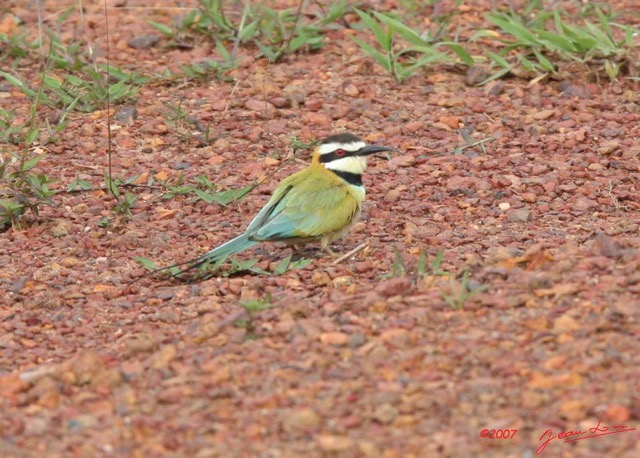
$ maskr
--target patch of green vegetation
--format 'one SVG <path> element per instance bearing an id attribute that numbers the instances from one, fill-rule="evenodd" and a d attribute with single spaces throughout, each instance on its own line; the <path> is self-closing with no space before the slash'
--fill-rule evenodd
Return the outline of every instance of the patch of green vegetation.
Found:
<path id="1" fill-rule="evenodd" d="M 457 62 L 468 66 L 480 61 L 489 61 L 497 70 L 487 78 L 481 84 L 512 74 L 519 76 L 533 76 L 557 73 L 559 64 L 566 62 L 576 62 L 587 65 L 594 65 L 606 74 L 610 80 L 614 80 L 631 66 L 637 46 L 634 41 L 635 29 L 631 26 L 615 23 L 613 14 L 603 12 L 601 6 L 592 4 L 582 8 L 577 20 L 561 9 L 547 9 L 541 0 L 528 2 L 522 11 L 499 12 L 495 10 L 485 16 L 499 31 L 484 29 L 473 34 L 469 41 L 483 40 L 484 46 L 479 55 L 472 55 L 456 37 L 447 41 L 443 39 L 451 20 L 458 12 L 459 1 L 448 12 L 432 19 L 439 27 L 431 36 L 428 31 L 420 32 L 407 25 L 407 18 L 426 8 L 426 4 L 409 1 L 401 2 L 404 10 L 410 14 L 404 17 L 397 13 L 366 12 L 353 8 L 362 21 L 362 27 L 371 31 L 375 40 L 375 46 L 356 37 L 352 37 L 365 54 L 373 59 L 401 84 L 419 69 L 436 64 Z"/>
<path id="2" fill-rule="evenodd" d="M 0 62 L 10 61 L 12 68 L 16 68 L 21 59 L 26 57 L 37 47 L 37 43 L 27 43 L 28 39 L 25 32 L 20 32 L 9 35 L 0 32 Z"/>
<path id="3" fill-rule="evenodd" d="M 20 218 L 28 209 L 35 217 L 39 214 L 39 209 L 42 204 L 51 204 L 51 197 L 60 191 L 50 189 L 49 185 L 54 181 L 44 174 L 37 171 L 36 166 L 45 157 L 44 153 L 40 154 L 26 153 L 21 154 L 13 153 L 3 153 L 0 157 L 0 232 L 12 226 L 17 229 L 21 229 Z"/>
<path id="4" fill-rule="evenodd" d="M 258 18 L 251 24 L 256 24 L 255 29 L 246 35 L 251 38 L 260 51 L 260 56 L 264 56 L 272 62 L 277 62 L 285 55 L 294 53 L 303 50 L 312 51 L 322 47 L 324 38 L 322 26 L 324 25 L 322 20 L 312 23 L 305 23 L 302 17 L 301 8 L 297 11 L 287 10 L 279 11 L 265 7 L 259 9 Z M 343 7 L 346 2 L 341 2 Z M 301 7 L 304 2 L 300 2 Z"/>
<path id="5" fill-rule="evenodd" d="M 62 109 L 65 115 L 73 110 L 84 112 L 91 112 L 103 106 L 108 95 L 112 103 L 117 104 L 131 100 L 136 94 L 141 84 L 147 81 L 147 78 L 124 72 L 116 68 L 110 68 L 110 75 L 117 81 L 111 85 L 106 84 L 102 71 L 87 66 L 79 71 L 75 71 L 63 74 L 48 69 L 41 75 L 40 88 L 32 89 L 27 81 L 7 72 L 0 71 L 0 76 L 17 87 L 32 101 L 37 100 L 44 105 L 54 108 Z M 101 70 L 107 71 L 103 66 Z"/>
<path id="6" fill-rule="evenodd" d="M 409 267 L 402 254 L 398 249 L 396 249 L 394 262 L 390 273 L 385 276 L 386 278 L 395 277 L 405 277 L 410 276 L 422 282 L 438 287 L 441 295 L 445 302 L 452 308 L 456 310 L 462 309 L 466 302 L 487 289 L 487 285 L 479 285 L 469 279 L 469 272 L 465 270 L 459 278 L 455 273 L 448 272 L 442 268 L 442 264 L 444 257 L 444 251 L 439 251 L 429 265 L 427 262 L 427 255 L 426 250 L 421 250 L 414 268 Z M 444 280 L 444 284 L 440 281 L 438 279 Z"/>
<path id="7" fill-rule="evenodd" d="M 199 119 L 189 114 L 180 101 L 179 103 L 166 103 L 167 110 L 164 116 L 168 126 L 174 130 L 180 139 L 187 142 L 193 140 L 197 140 L 198 144 L 205 145 L 209 144 L 212 140 L 209 126 L 203 125 Z"/>
<path id="8" fill-rule="evenodd" d="M 623 69 L 629 66 L 635 48 L 633 27 L 617 24 L 597 6 L 593 9 L 597 22 L 584 20 L 578 25 L 567 22 L 560 11 L 542 11 L 532 17 L 518 14 L 514 12 L 506 13 L 491 12 L 487 15 L 487 19 L 499 28 L 501 34 L 507 37 L 497 39 L 502 45 L 502 49 L 496 53 L 486 50 L 485 55 L 499 70 L 489 77 L 484 83 L 497 79 L 509 73 L 527 72 L 536 74 L 557 73 L 558 62 L 578 62 L 584 64 L 594 64 L 601 67 L 610 80 L 615 80 Z M 484 37 L 495 37 L 495 32 L 485 30 L 476 33 L 473 39 Z M 508 57 L 515 54 L 515 59 Z M 616 35 L 615 29 L 620 30 Z"/>
<path id="9" fill-rule="evenodd" d="M 358 9 L 354 9 L 366 28 L 372 31 L 377 43 L 377 48 L 356 37 L 352 37 L 365 54 L 371 57 L 381 66 L 394 77 L 397 82 L 402 83 L 418 70 L 433 64 L 454 62 L 456 58 L 465 65 L 473 65 L 474 59 L 460 44 L 453 41 L 436 41 L 429 36 L 428 32 L 421 33 L 407 26 L 400 20 L 389 15 L 373 11 L 369 14 Z"/>
<path id="10" fill-rule="evenodd" d="M 411 276 L 419 278 L 431 273 L 433 275 L 442 275 L 446 273 L 441 269 L 441 265 L 444 255 L 444 251 L 438 252 L 430 266 L 427 266 L 427 253 L 424 249 L 420 251 L 415 267 L 410 268 L 400 250 L 396 248 L 394 251 L 394 262 L 392 266 L 390 274 L 383 275 L 383 278 L 389 278 Z"/>
<path id="11" fill-rule="evenodd" d="M 37 165 L 46 157 L 46 150 L 39 145 L 53 141 L 54 133 L 61 129 L 61 125 L 53 129 L 45 119 L 45 124 L 49 135 L 48 139 L 39 141 L 41 129 L 41 122 L 38 118 L 39 97 L 37 96 L 31 104 L 28 118 L 21 122 L 16 121 L 16 111 L 0 109 L 0 144 L 11 145 L 0 149 L 0 231 L 7 230 L 10 226 L 20 230 L 21 226 L 20 218 L 27 210 L 37 217 L 41 206 L 45 204 L 51 204 L 51 198 L 60 191 L 50 189 L 50 185 L 56 181 L 37 169 Z M 66 117 L 66 113 L 61 116 Z"/>
<path id="12" fill-rule="evenodd" d="M 115 218 L 128 220 L 133 216 L 131 211 L 138 199 L 137 195 L 127 192 L 122 194 L 120 188 L 137 186 L 133 183 L 140 175 L 135 175 L 123 180 L 124 179 L 115 178 L 107 172 L 104 177 L 105 188 L 115 200 L 115 203 L 111 210 Z M 99 222 L 99 227 L 111 227 L 113 224 L 113 218 L 109 217 L 105 217 Z M 77 186 L 84 187 L 91 190 L 91 185 L 85 181 L 74 180 L 73 184 Z"/>
<path id="13" fill-rule="evenodd" d="M 275 304 L 271 303 L 271 294 L 266 294 L 263 298 L 239 300 L 239 305 L 246 311 L 246 318 L 239 319 L 234 322 L 234 325 L 245 329 L 249 338 L 255 338 L 259 337 L 255 333 L 255 321 L 256 315 L 265 310 L 267 310 L 275 307 Z"/>
<path id="14" fill-rule="evenodd" d="M 18 123 L 16 121 L 17 114 L 14 109 L 8 111 L 0 108 L 0 144 L 9 144 L 16 145 L 23 143 L 32 144 L 39 133 L 39 126 L 34 126 L 35 120 L 28 119 L 28 120 Z"/>
<path id="15" fill-rule="evenodd" d="M 456 278 L 453 274 L 448 276 L 448 292 L 446 288 L 441 289 L 440 293 L 447 304 L 454 310 L 459 310 L 463 308 L 466 302 L 478 294 L 488 289 L 488 285 L 473 285 L 469 279 L 469 272 L 465 271 L 460 278 Z"/>
<path id="16" fill-rule="evenodd" d="M 186 65 L 181 65 L 180 68 L 186 78 L 195 80 L 200 79 L 212 78 L 225 79 L 225 73 L 237 67 L 234 60 L 222 44 L 218 43 L 217 48 L 222 57 L 222 60 L 210 59 Z"/>
<path id="17" fill-rule="evenodd" d="M 266 57 L 272 62 L 277 62 L 285 55 L 305 50 L 309 51 L 318 49 L 324 45 L 323 33 L 328 25 L 343 17 L 349 7 L 346 0 L 333 1 L 325 6 L 318 2 L 323 12 L 310 20 L 307 15 L 302 14 L 304 0 L 300 0 L 297 9 L 274 9 L 262 2 L 255 1 L 233 2 L 229 5 L 221 0 L 200 0 L 198 8 L 192 10 L 175 26 L 154 22 L 149 23 L 156 29 L 171 39 L 175 46 L 188 46 L 199 37 L 204 37 L 215 42 L 220 59 L 212 62 L 210 68 L 199 66 L 186 66 L 181 68 L 188 77 L 198 78 L 205 75 L 211 70 L 221 72 L 234 67 L 239 47 L 251 46 L 259 50 L 253 57 Z"/>
<path id="18" fill-rule="evenodd" d="M 79 42 L 63 43 L 59 32 L 75 7 L 70 7 L 59 15 L 54 29 L 41 22 L 39 38 L 28 43 L 27 33 L 19 31 L 11 36 L 0 35 L 0 44 L 9 43 L 9 52 L 1 54 L 0 61 L 10 60 L 10 65 L 0 71 L 0 77 L 16 87 L 27 96 L 29 103 L 29 114 L 26 121 L 19 122 L 16 111 L 0 110 L 0 143 L 6 143 L 14 146 L 2 152 L 2 172 L 0 176 L 1 196 L 0 224 L 19 227 L 19 216 L 29 209 L 36 216 L 42 203 L 51 203 L 50 197 L 59 191 L 50 190 L 49 186 L 54 180 L 36 170 L 37 163 L 43 159 L 45 150 L 40 145 L 58 142 L 58 135 L 66 126 L 71 112 L 91 112 L 110 104 L 116 104 L 131 100 L 136 94 L 139 87 L 150 79 L 106 65 L 97 65 L 91 47 L 83 47 Z M 136 197 L 127 193 L 121 200 L 116 182 L 112 180 L 110 171 L 105 182 L 110 193 L 116 198 L 117 204 L 113 211 L 118 215 L 130 218 Z M 18 61 L 31 58 L 32 63 L 39 62 L 38 71 L 20 76 Z M 75 180 L 70 189 L 89 189 L 88 183 Z M 40 109 L 44 106 L 54 109 L 53 114 L 43 115 Z M 44 153 L 33 156 L 32 151 L 39 148 Z"/>
<path id="19" fill-rule="evenodd" d="M 77 100 L 66 106 L 61 106 L 54 116 L 42 117 L 38 111 L 40 106 L 49 100 L 43 89 L 44 81 L 37 90 L 33 90 L 17 78 L 6 72 L 0 70 L 0 76 L 21 88 L 22 92 L 28 95 L 30 99 L 30 114 L 28 120 L 21 122 L 16 122 L 17 116 L 15 110 L 7 111 L 0 108 L 0 143 L 7 143 L 15 145 L 22 144 L 26 146 L 36 143 L 44 145 L 51 143 L 57 143 L 59 133 L 66 127 L 68 115 L 75 108 Z"/>
<path id="20" fill-rule="evenodd" d="M 135 97 L 140 86 L 151 79 L 117 68 L 96 64 L 92 49 L 82 46 L 80 42 L 63 43 L 58 33 L 42 24 L 43 32 L 39 38 L 32 43 L 28 43 L 26 34 L 17 34 L 11 37 L 0 37 L 0 42 L 11 43 L 10 51 L 5 57 L 25 58 L 30 56 L 36 61 L 35 53 L 39 52 L 41 57 L 46 57 L 36 80 L 38 87 L 33 88 L 31 78 L 18 76 L 16 72 L 0 71 L 0 76 L 17 87 L 33 102 L 62 110 L 67 113 L 73 110 L 84 112 L 91 112 L 103 107 L 108 95 L 112 104 L 124 103 Z M 61 30 L 66 20 L 76 7 L 70 7 L 57 17 L 56 30 Z M 104 77 L 109 74 L 109 81 Z"/>
<path id="21" fill-rule="evenodd" d="M 112 211 L 115 215 L 123 217 L 126 219 L 131 219 L 132 215 L 131 209 L 134 207 L 138 197 L 134 194 L 130 193 L 125 193 L 120 199 L 119 190 L 116 194 L 117 203 L 113 206 Z"/>
<path id="22" fill-rule="evenodd" d="M 78 190 L 83 191 L 87 191 L 93 189 L 93 187 L 91 183 L 83 179 L 78 178 L 76 179 L 75 179 L 69 184 L 67 188 L 67 192 L 70 192 Z"/>
<path id="23" fill-rule="evenodd" d="M 203 200 L 208 203 L 215 203 L 224 206 L 241 199 L 255 188 L 258 184 L 251 184 L 238 189 L 234 189 L 223 191 L 217 191 L 217 186 L 210 179 L 203 175 L 195 177 L 196 184 L 184 184 L 184 175 L 181 174 L 174 183 L 166 184 L 168 190 L 163 197 L 168 200 L 177 196 L 193 194 L 197 200 Z"/>

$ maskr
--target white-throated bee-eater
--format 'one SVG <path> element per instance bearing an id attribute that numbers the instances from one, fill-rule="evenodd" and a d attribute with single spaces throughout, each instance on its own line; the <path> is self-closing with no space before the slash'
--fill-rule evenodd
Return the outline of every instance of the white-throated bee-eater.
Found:
<path id="1" fill-rule="evenodd" d="M 327 137 L 316 148 L 310 165 L 286 178 L 277 186 L 268 202 L 249 224 L 244 233 L 199 257 L 186 262 L 163 268 L 157 270 L 162 270 L 184 265 L 189 265 L 181 273 L 208 263 L 216 263 L 262 242 L 285 242 L 292 245 L 320 242 L 322 249 L 329 251 L 328 244 L 346 234 L 358 219 L 365 196 L 362 175 L 367 166 L 367 156 L 376 153 L 394 151 L 393 148 L 370 145 L 351 133 L 343 133 Z"/>

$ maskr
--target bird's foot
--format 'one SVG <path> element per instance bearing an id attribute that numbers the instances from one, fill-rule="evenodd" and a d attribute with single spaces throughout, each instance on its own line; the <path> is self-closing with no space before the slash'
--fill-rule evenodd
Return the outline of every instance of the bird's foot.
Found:
<path id="1" fill-rule="evenodd" d="M 302 258 L 309 255 L 310 251 L 314 251 L 313 247 L 310 249 L 305 246 L 307 245 L 301 244 L 293 244 L 291 245 L 292 253 L 292 257 L 297 260 L 298 259 Z"/>
<path id="2" fill-rule="evenodd" d="M 296 258 L 306 256 L 319 256 L 319 253 L 322 252 L 326 253 L 329 257 L 333 258 L 337 258 L 340 254 L 333 251 L 327 246 L 315 247 L 309 247 L 303 244 L 291 244 L 292 256 Z"/>
<path id="3" fill-rule="evenodd" d="M 337 258 L 341 255 L 340 254 L 335 252 L 328 247 L 323 247 L 323 251 L 330 257 L 333 258 Z"/>

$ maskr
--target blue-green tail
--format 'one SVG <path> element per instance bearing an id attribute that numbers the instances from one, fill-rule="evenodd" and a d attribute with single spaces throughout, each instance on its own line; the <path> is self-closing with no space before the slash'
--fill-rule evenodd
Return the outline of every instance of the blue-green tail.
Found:
<path id="1" fill-rule="evenodd" d="M 197 258 L 184 262 L 167 266 L 157 269 L 149 271 L 143 275 L 135 279 L 134 282 L 138 280 L 154 273 L 183 266 L 188 266 L 173 276 L 179 276 L 183 273 L 195 268 L 199 267 L 207 263 L 214 264 L 253 246 L 260 242 L 251 240 L 248 235 L 245 233 L 219 246 L 205 254 Z"/>
<path id="2" fill-rule="evenodd" d="M 219 261 L 225 259 L 251 247 L 260 242 L 250 240 L 248 235 L 245 233 L 215 248 L 202 256 L 191 261 L 189 266 L 181 272 L 185 272 L 191 269 L 204 265 L 205 263 L 214 264 Z"/>

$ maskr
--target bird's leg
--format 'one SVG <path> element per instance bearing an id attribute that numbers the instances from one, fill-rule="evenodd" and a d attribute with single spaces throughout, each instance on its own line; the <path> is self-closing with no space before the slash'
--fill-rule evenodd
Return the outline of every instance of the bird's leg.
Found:
<path id="1" fill-rule="evenodd" d="M 322 238 L 321 243 L 321 249 L 326 252 L 329 256 L 334 258 L 338 257 L 338 254 L 331 250 L 328 245 L 329 243 L 329 239 L 327 238 Z"/>
<path id="2" fill-rule="evenodd" d="M 324 250 L 329 256 L 333 258 L 337 258 L 339 255 L 339 254 L 335 252 L 328 247 L 325 247 Z"/>

